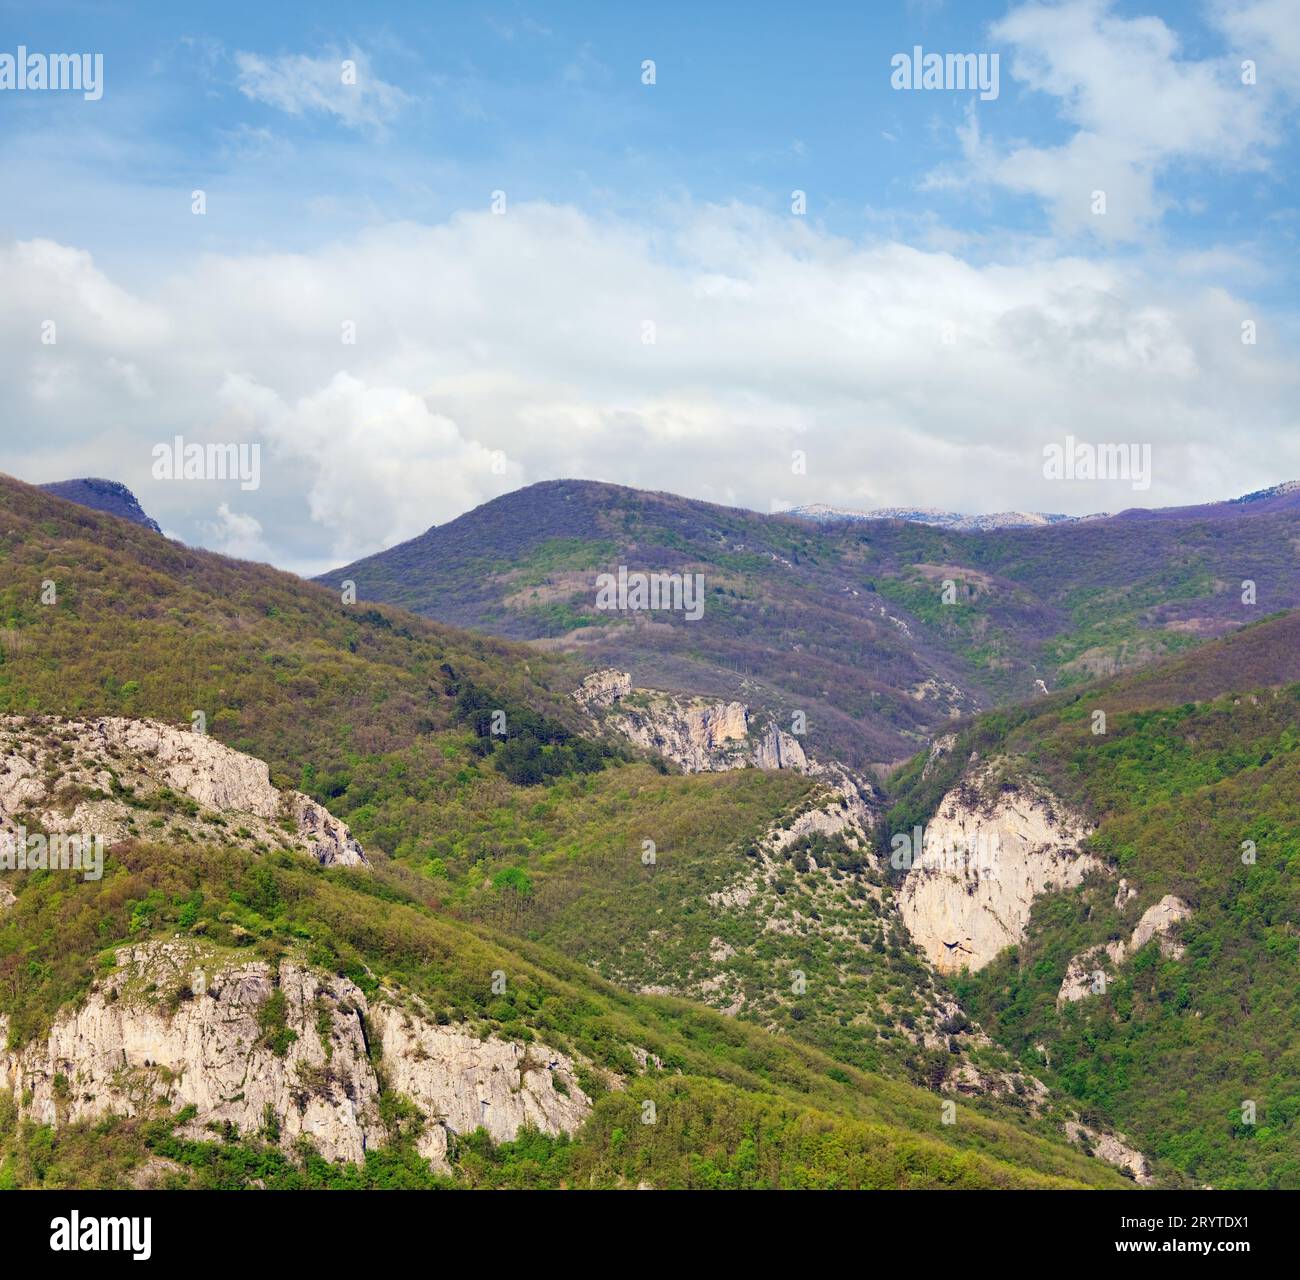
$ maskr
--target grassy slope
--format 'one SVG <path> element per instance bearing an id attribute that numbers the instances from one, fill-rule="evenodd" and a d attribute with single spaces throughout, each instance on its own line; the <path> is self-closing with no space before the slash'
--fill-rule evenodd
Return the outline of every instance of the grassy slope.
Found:
<path id="1" fill-rule="evenodd" d="M 120 847 L 98 886 L 30 874 L 0 928 L 0 1003 L 17 1041 L 38 1033 L 59 1006 L 83 992 L 112 943 L 171 931 L 199 903 L 207 937 L 234 945 L 251 936 L 264 951 L 294 946 L 365 985 L 371 973 L 417 991 L 447 1015 L 511 1034 L 540 1034 L 608 1065 L 629 1069 L 628 1041 L 657 1052 L 672 1068 L 699 1078 L 701 1141 L 727 1169 L 698 1169 L 683 1149 L 662 1150 L 672 1129 L 605 1140 L 600 1126 L 620 1114 L 618 1099 L 603 1101 L 591 1132 L 545 1176 L 597 1183 L 612 1181 L 651 1156 L 668 1181 L 760 1177 L 740 1147 L 755 1126 L 790 1141 L 788 1167 L 778 1140 L 756 1166 L 769 1184 L 833 1180 L 862 1185 L 1042 1185 L 1054 1179 L 1114 1186 L 1113 1174 L 1052 1142 L 960 1107 L 958 1126 L 940 1126 L 935 1096 L 836 1064 L 817 1052 L 680 1001 L 631 997 L 551 950 L 440 913 L 435 890 L 469 889 L 473 867 L 513 865 L 519 838 L 552 847 L 550 865 L 537 873 L 543 896 L 564 882 L 562 849 L 577 841 L 583 856 L 609 856 L 623 841 L 598 825 L 611 803 L 620 803 L 628 831 L 664 827 L 666 851 L 712 839 L 710 858 L 723 856 L 718 831 L 739 842 L 756 835 L 803 783 L 756 774 L 664 779 L 644 765 L 625 765 L 540 787 L 514 788 L 475 753 L 438 673 L 445 661 L 509 699 L 561 718 L 572 715 L 565 698 L 548 688 L 546 662 L 525 652 L 382 609 L 343 610 L 329 592 L 268 569 L 178 547 L 142 530 L 0 479 L 0 607 L 5 615 L 0 710 L 20 712 L 144 715 L 179 721 L 204 708 L 213 735 L 269 759 L 279 780 L 312 788 L 396 859 L 369 880 L 273 855 L 257 863 L 246 851 Z M 148 1148 L 176 1153 L 165 1133 L 130 1124 L 58 1135 L 14 1129 L 12 1116 L 0 1115 L 8 1183 L 110 1182 Z M 218 1151 L 182 1152 L 207 1178 L 238 1177 Z M 493 1001 L 484 977 L 497 967 L 517 976 L 509 998 Z M 515 890 L 478 875 L 505 910 Z M 280 1157 L 253 1152 L 234 1161 L 244 1172 Z M 38 603 L 45 578 L 58 584 L 58 604 Z M 383 1178 L 410 1175 L 410 1161 L 396 1157 Z M 436 857 L 450 873 L 445 887 L 428 870 Z M 297 1167 L 281 1171 L 287 1181 L 307 1176 Z M 660 1089 L 683 1088 L 676 1075 Z"/>
<path id="2" fill-rule="evenodd" d="M 901 779 L 889 830 L 924 819 L 974 748 L 1011 772 L 1029 771 L 1098 824 L 1090 846 L 1139 889 L 1140 897 L 1120 920 L 1112 878 L 1038 903 L 1026 943 L 955 986 L 975 1017 L 1025 1061 L 1043 1069 L 1035 1044 L 1046 1045 L 1053 1067 L 1045 1078 L 1080 1099 L 1088 1111 L 1194 1179 L 1217 1186 L 1300 1188 L 1300 985 L 1300 684 L 1300 646 L 1300 613 L 1275 618 L 1161 668 L 1098 685 L 1031 711 L 990 716 L 969 729 L 943 769 L 924 785 L 915 766 Z M 1130 932 L 1137 913 L 1168 893 L 1190 903 L 1195 915 L 1180 930 L 1188 948 L 1185 960 L 1162 959 L 1154 943 L 1137 955 L 1106 993 L 1056 1011 L 1055 997 L 1070 956 Z M 1094 709 L 1107 711 L 1107 733 L 1096 737 L 1090 730 Z M 1257 1124 L 1241 1123 L 1244 1100 L 1256 1101 Z M 1256 862 L 1242 863 L 1242 841 L 1255 841 Z"/>
<path id="3" fill-rule="evenodd" d="M 660 1185 L 691 1184 L 695 1154 L 730 1169 L 759 1130 L 765 1135 L 764 1160 L 747 1174 L 758 1185 L 822 1184 L 843 1185 L 1116 1185 L 1111 1172 L 1060 1146 L 960 1107 L 957 1125 L 943 1126 L 935 1096 L 845 1068 L 815 1051 L 682 1001 L 632 996 L 546 949 L 438 915 L 396 886 L 352 871 L 324 871 L 307 859 L 284 854 L 256 855 L 238 847 L 180 849 L 134 842 L 115 848 L 109 871 L 99 883 L 73 882 L 49 872 L 24 876 L 15 905 L 0 921 L 0 1009 L 11 1016 L 13 1044 L 39 1033 L 58 1008 L 85 990 L 114 943 L 191 930 L 216 947 L 244 948 L 269 959 L 290 951 L 351 977 L 369 993 L 417 994 L 450 1021 L 467 1021 L 481 1032 L 540 1039 L 622 1072 L 636 1073 L 629 1044 L 657 1053 L 665 1065 L 631 1100 L 606 1097 L 577 1147 L 553 1168 L 554 1179 L 607 1184 L 621 1175 L 649 1175 Z M 233 1176 L 219 1156 L 169 1141 L 166 1126 L 107 1124 L 104 1136 L 119 1149 L 108 1165 L 89 1125 L 58 1135 L 15 1125 L 11 1109 L 0 1107 L 0 1185 L 111 1183 L 150 1149 Z M 650 1135 L 625 1123 L 645 1095 L 659 1100 L 663 1126 Z M 269 1157 L 246 1142 L 240 1158 L 259 1177 Z M 508 974 L 507 995 L 492 995 L 492 973 L 499 968 Z M 399 1134 L 390 1157 L 409 1172 Z M 275 1166 L 289 1182 L 302 1173 Z"/>

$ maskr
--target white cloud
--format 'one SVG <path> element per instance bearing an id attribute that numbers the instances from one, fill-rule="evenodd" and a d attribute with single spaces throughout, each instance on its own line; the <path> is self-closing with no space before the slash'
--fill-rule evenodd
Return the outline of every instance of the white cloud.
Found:
<path id="1" fill-rule="evenodd" d="M 215 521 L 205 522 L 210 548 L 240 559 L 265 561 L 271 557 L 264 540 L 261 523 L 253 516 L 232 511 L 227 502 L 222 502 L 217 509 Z"/>
<path id="2" fill-rule="evenodd" d="M 516 204 L 507 215 L 463 214 L 439 225 L 390 224 L 308 254 L 209 254 L 143 296 L 132 295 L 77 251 L 50 245 L 1 248 L 0 335 L 0 380 L 11 401 L 0 466 L 33 481 L 100 473 L 128 482 L 157 520 L 187 538 L 225 547 L 264 544 L 275 563 L 312 572 L 377 549 L 525 483 L 560 476 L 601 479 L 769 509 L 773 501 L 1090 511 L 1133 504 L 1128 488 L 1051 483 L 1041 477 L 1042 446 L 1071 433 L 1081 440 L 1151 443 L 1156 477 L 1144 503 L 1201 501 L 1300 476 L 1300 378 L 1288 319 L 1233 293 L 1239 249 L 1222 275 L 1205 255 L 1189 277 L 1163 257 L 1083 260 L 1039 244 L 983 265 L 887 239 L 855 242 L 744 205 L 682 210 L 649 230 L 547 204 Z M 262 443 L 262 489 L 151 481 L 150 448 L 181 431 L 187 440 Z M 35 334 L 51 296 L 98 309 L 73 325 L 78 340 L 42 349 Z M 109 356 L 136 371 L 154 393 L 144 400 L 104 366 Z M 204 515 L 224 503 L 262 526 L 213 525 Z M 1242 320 L 1259 322 L 1259 345 L 1240 343 Z M 807 476 L 791 471 L 794 449 L 807 452 Z M 356 324 L 355 346 L 340 341 L 343 321 Z"/>
<path id="3" fill-rule="evenodd" d="M 332 115 L 351 128 L 381 129 L 411 100 L 405 92 L 377 77 L 367 56 L 354 48 L 346 54 L 328 53 L 315 57 L 299 54 L 270 57 L 248 52 L 235 53 L 239 89 L 250 99 L 268 104 L 295 117 L 318 112 Z"/>
<path id="4" fill-rule="evenodd" d="M 221 401 L 250 422 L 251 433 L 263 435 L 279 468 L 294 468 L 301 476 L 312 519 L 326 532 L 333 561 L 350 560 L 453 517 L 520 481 L 520 467 L 501 456 L 495 473 L 493 451 L 476 442 L 464 440 L 454 422 L 431 411 L 422 397 L 397 387 L 371 387 L 347 372 L 339 372 L 322 388 L 288 405 L 276 392 L 235 374 L 227 377 L 221 391 Z"/>
<path id="5" fill-rule="evenodd" d="M 1114 0 L 1069 0 L 1061 4 L 1027 3 L 1013 9 L 989 29 L 993 41 L 1010 47 L 1009 76 L 1025 89 L 1055 99 L 1057 115 L 1073 132 L 1058 146 L 992 140 L 969 123 L 962 135 L 965 162 L 961 170 L 932 174 L 929 186 L 988 183 L 1044 201 L 1058 231 L 1065 234 L 1092 233 L 1104 240 L 1134 240 L 1154 225 L 1173 201 L 1161 182 L 1179 162 L 1243 171 L 1264 166 L 1269 148 L 1280 140 L 1278 108 L 1283 78 L 1253 87 L 1242 83 L 1240 57 L 1231 53 L 1199 58 L 1187 56 L 1175 32 L 1157 16 L 1125 17 L 1115 12 Z M 1220 7 L 1219 19 L 1232 36 L 1272 52 L 1283 42 L 1293 58 L 1285 15 L 1296 18 L 1296 0 L 1265 0 L 1261 3 Z M 1105 193 L 1105 214 L 1095 212 L 1096 192 Z"/>
<path id="6" fill-rule="evenodd" d="M 1257 63 L 1260 83 L 1266 93 L 1279 92 L 1293 96 L 1300 95 L 1300 0 L 1217 0 L 1212 6 L 1213 18 L 1232 41 L 1234 52 L 1241 58 L 1248 58 Z"/>

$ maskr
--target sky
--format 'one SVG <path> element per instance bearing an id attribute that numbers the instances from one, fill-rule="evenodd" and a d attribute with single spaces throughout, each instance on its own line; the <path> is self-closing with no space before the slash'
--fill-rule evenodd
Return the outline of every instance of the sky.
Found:
<path id="1" fill-rule="evenodd" d="M 1300 477 L 1299 255 L 1300 0 L 791 3 L 220 4 L 0 3 L 0 470 L 34 483 L 95 474 L 126 483 L 172 537 L 310 574 L 376 551 L 528 483 L 565 476 L 608 481 L 772 512 L 803 503 L 1086 513 L 1217 500 Z M 1047 476 L 1043 451 L 1065 441 L 1150 447 L 1150 485 Z M 259 481 L 161 478 L 157 455 L 182 442 L 258 447 Z M 4 54 L 99 55 L 99 93 L 4 86 Z M 985 86 L 899 84 L 915 49 L 984 58 Z"/>

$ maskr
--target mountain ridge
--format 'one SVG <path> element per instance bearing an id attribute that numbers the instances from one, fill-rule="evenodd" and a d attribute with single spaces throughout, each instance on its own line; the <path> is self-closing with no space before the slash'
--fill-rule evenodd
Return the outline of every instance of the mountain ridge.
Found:
<path id="1" fill-rule="evenodd" d="M 1046 526 L 965 531 L 897 520 L 813 522 L 785 513 L 766 515 L 659 493 L 583 481 L 546 481 L 503 495 L 446 524 L 316 579 L 334 586 L 351 579 L 361 597 L 393 603 L 440 621 L 519 640 L 567 663 L 575 679 L 598 666 L 628 671 L 636 685 L 745 703 L 787 724 L 801 711 L 818 753 L 861 768 L 891 765 L 909 755 L 953 717 L 1174 655 L 1277 609 L 1300 604 L 1293 548 L 1300 535 L 1300 487 L 1277 486 L 1258 499 L 1140 521 L 1121 517 L 1060 521 Z M 704 616 L 694 623 L 669 609 L 608 611 L 597 602 L 597 576 L 619 570 L 702 576 Z"/>

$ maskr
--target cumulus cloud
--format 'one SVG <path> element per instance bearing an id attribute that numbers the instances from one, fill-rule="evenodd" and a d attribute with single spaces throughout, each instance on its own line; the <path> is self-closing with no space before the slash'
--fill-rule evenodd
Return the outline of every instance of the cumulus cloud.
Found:
<path id="1" fill-rule="evenodd" d="M 1253 60 L 1258 66 L 1260 83 L 1266 92 L 1277 92 L 1294 97 L 1300 94 L 1300 4 L 1295 0 L 1216 0 L 1210 10 L 1214 21 L 1232 42 L 1234 53 L 1240 58 Z"/>
<path id="2" fill-rule="evenodd" d="M 1054 99 L 1057 115 L 1072 132 L 1057 145 L 1037 145 L 992 137 L 969 123 L 962 134 L 964 165 L 930 175 L 929 186 L 987 183 L 1044 201 L 1059 232 L 1071 235 L 1086 231 L 1106 240 L 1132 240 L 1151 228 L 1174 201 L 1161 182 L 1176 163 L 1245 171 L 1265 166 L 1269 148 L 1280 142 L 1279 114 L 1290 77 L 1286 74 L 1295 57 L 1296 0 L 1258 0 L 1254 3 L 1219 5 L 1214 15 L 1231 42 L 1242 49 L 1199 58 L 1187 55 L 1174 31 L 1157 16 L 1122 17 L 1112 0 L 1069 0 L 1061 4 L 1030 3 L 1017 6 L 989 29 L 992 40 L 1009 48 L 1009 78 L 1024 90 Z M 1250 48 L 1271 63 L 1273 76 L 1254 85 L 1243 83 L 1242 59 Z"/>
<path id="3" fill-rule="evenodd" d="M 125 480 L 164 526 L 206 545 L 253 547 L 258 537 L 275 563 L 311 572 L 381 548 L 519 485 L 560 475 L 600 479 L 755 507 L 807 502 L 1086 512 L 1132 505 L 1130 488 L 1044 480 L 1043 446 L 1064 439 L 1152 444 L 1155 480 L 1144 503 L 1206 500 L 1300 475 L 1297 369 L 1283 320 L 1237 295 L 1208 259 L 1187 283 L 1162 260 L 1075 258 L 1042 244 L 985 264 L 887 239 L 850 240 L 743 205 L 680 209 L 653 229 L 547 204 L 515 204 L 507 215 L 461 214 L 440 225 L 388 224 L 308 254 L 210 254 L 139 296 L 113 281 L 84 255 L 60 246 L 11 246 L 0 254 L 13 285 L 0 299 L 0 333 L 22 336 L 0 350 L 0 377 L 11 390 L 13 428 L 4 441 L 5 468 L 37 481 L 98 472 Z M 188 440 L 262 444 L 262 489 L 150 480 L 150 447 L 182 431 Z M 43 349 L 37 335 L 52 296 L 99 314 L 73 318 L 77 341 Z M 260 523 L 260 530 L 200 518 L 223 503 Z M 141 399 L 107 357 L 133 369 L 152 394 Z M 1244 320 L 1257 322 L 1258 344 L 1241 343 Z"/>
<path id="4" fill-rule="evenodd" d="M 220 399 L 266 439 L 277 464 L 300 472 L 312 519 L 327 531 L 335 561 L 351 559 L 457 515 L 521 479 L 520 467 L 500 453 L 463 438 L 452 420 L 433 412 L 422 397 L 398 387 L 372 387 L 346 372 L 338 372 L 324 387 L 289 404 L 278 393 L 238 374 L 226 377 Z"/>
<path id="5" fill-rule="evenodd" d="M 264 560 L 269 559 L 269 549 L 264 541 L 261 523 L 252 515 L 232 511 L 228 503 L 222 502 L 217 509 L 215 520 L 204 522 L 208 537 L 208 546 L 212 549 L 239 559 Z"/>

